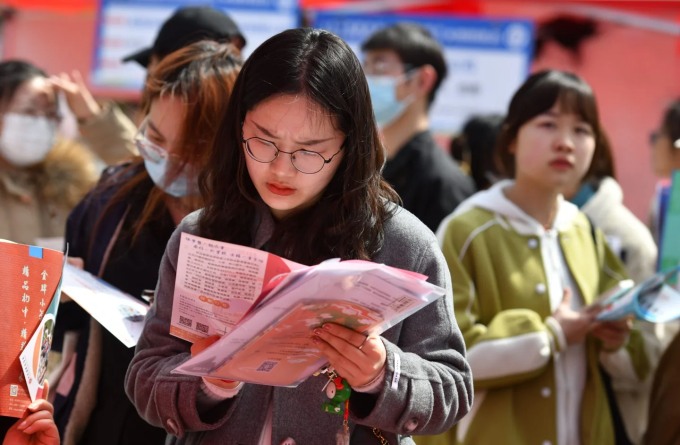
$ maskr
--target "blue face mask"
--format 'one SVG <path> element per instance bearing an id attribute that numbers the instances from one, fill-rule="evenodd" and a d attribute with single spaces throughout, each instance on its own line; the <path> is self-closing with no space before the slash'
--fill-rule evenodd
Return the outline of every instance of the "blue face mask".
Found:
<path id="1" fill-rule="evenodd" d="M 156 186 L 160 188 L 170 195 L 177 198 L 196 195 L 198 192 L 197 180 L 189 182 L 186 172 L 182 172 L 179 176 L 170 183 L 166 184 L 165 176 L 167 168 L 167 161 L 164 159 L 159 160 L 159 162 L 155 162 L 144 158 L 144 162 L 146 169 Z"/>
<path id="2" fill-rule="evenodd" d="M 366 75 L 369 90 L 371 97 L 375 118 L 379 128 L 383 128 L 389 125 L 399 118 L 404 112 L 406 108 L 413 100 L 409 97 L 399 101 L 396 96 L 396 88 L 403 80 L 401 76 Z"/>

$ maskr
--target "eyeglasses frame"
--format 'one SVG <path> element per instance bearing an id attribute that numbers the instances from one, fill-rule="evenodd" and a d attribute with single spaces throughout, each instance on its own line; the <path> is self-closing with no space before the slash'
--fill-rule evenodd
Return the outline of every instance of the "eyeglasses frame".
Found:
<path id="1" fill-rule="evenodd" d="M 317 174 L 339 154 L 344 148 L 344 143 L 340 148 L 331 158 L 327 159 L 319 153 L 303 149 L 299 149 L 292 152 L 287 152 L 279 149 L 277 145 L 274 142 L 255 136 L 246 139 L 242 137 L 242 143 L 244 143 L 246 147 L 246 151 L 251 158 L 256 161 L 265 164 L 269 164 L 273 162 L 278 158 L 280 153 L 289 154 L 291 157 L 291 163 L 298 172 L 305 174 Z M 296 166 L 293 160 L 293 155 L 301 151 L 309 153 L 313 153 L 320 157 L 324 162 L 320 169 L 315 172 L 305 172 Z M 277 150 L 275 157 L 270 161 L 263 161 L 255 157 L 251 150 L 248 142 L 253 139 L 257 139 L 270 144 Z"/>

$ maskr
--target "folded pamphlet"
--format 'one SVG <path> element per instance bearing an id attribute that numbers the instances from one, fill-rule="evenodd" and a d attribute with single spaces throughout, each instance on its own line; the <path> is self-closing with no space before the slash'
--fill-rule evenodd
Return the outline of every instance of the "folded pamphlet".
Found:
<path id="1" fill-rule="evenodd" d="M 677 286 L 678 274 L 680 267 L 676 267 L 670 270 L 658 274 L 635 287 L 625 287 L 600 303 L 604 309 L 597 316 L 598 321 L 613 321 L 630 317 L 655 323 L 663 323 L 680 318 L 680 293 Z"/>
<path id="2" fill-rule="evenodd" d="M 183 233 L 180 249 L 171 332 L 191 328 L 196 339 L 215 333 L 224 334 L 220 340 L 175 369 L 174 373 L 211 377 L 275 386 L 295 387 L 326 364 L 326 360 L 312 342 L 312 330 L 326 323 L 336 323 L 366 335 L 378 335 L 445 294 L 446 290 L 427 282 L 425 276 L 370 262 L 329 260 L 315 266 L 306 267 L 255 249 L 207 240 Z M 202 269 L 182 266 L 191 263 L 190 257 L 196 257 L 196 252 L 202 252 L 203 261 L 209 261 Z M 193 318 L 191 327 L 185 317 L 195 317 L 207 325 L 207 329 L 198 330 Z M 223 261 L 218 258 L 237 258 L 231 254 L 240 255 L 240 261 Z M 187 283 L 196 283 L 193 288 L 187 290 Z M 209 277 L 202 271 L 212 270 Z"/>
<path id="3" fill-rule="evenodd" d="M 64 261 L 64 253 L 52 250 L 8 242 L 0 239 L 0 297 L 2 301 L 3 325 L 3 346 L 0 350 L 0 416 L 21 417 L 25 414 L 28 405 L 37 398 L 41 398 L 57 312 Z"/>
<path id="4" fill-rule="evenodd" d="M 149 305 L 137 299 L 96 277 L 88 272 L 67 264 L 65 268 L 62 292 L 78 304 L 106 329 L 110 332 L 128 348 L 136 346 L 143 329 L 145 316 L 149 309 Z"/>

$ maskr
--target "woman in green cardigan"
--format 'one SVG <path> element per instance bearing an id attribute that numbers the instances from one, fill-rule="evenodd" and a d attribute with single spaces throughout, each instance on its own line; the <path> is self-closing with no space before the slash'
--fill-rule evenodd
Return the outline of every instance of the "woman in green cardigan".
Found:
<path id="1" fill-rule="evenodd" d="M 602 135 L 595 98 L 590 87 L 576 75 L 550 70 L 532 75 L 513 97 L 495 152 L 498 166 L 510 180 L 502 181 L 464 202 L 440 228 L 439 237 L 452 277 L 456 318 L 465 339 L 475 387 L 474 409 L 445 437 L 421 439 L 418 444 L 451 443 L 466 445 L 615 445 L 612 416 L 599 367 L 618 381 L 628 381 L 633 386 L 647 375 L 649 367 L 640 336 L 627 321 L 603 323 L 595 321 L 598 310 L 591 306 L 597 297 L 625 278 L 625 269 L 607 245 L 601 232 L 593 230 L 587 217 L 560 195 L 564 187 L 587 174 L 594 154 L 602 148 Z"/>

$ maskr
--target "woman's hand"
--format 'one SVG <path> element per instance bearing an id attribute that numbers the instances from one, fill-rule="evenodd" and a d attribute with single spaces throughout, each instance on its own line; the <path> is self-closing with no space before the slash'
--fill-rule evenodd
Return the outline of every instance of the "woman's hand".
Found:
<path id="1" fill-rule="evenodd" d="M 65 94 L 69 107 L 77 119 L 84 120 L 97 116 L 101 112 L 101 108 L 88 89 L 79 71 L 72 71 L 71 77 L 66 73 L 62 73 L 58 76 L 51 76 L 50 80 L 57 89 Z"/>
<path id="2" fill-rule="evenodd" d="M 331 323 L 327 323 L 323 327 L 314 330 L 315 335 L 312 340 L 319 348 L 335 371 L 353 387 L 360 387 L 372 382 L 381 372 L 386 362 L 387 351 L 380 337 L 367 337 L 350 329 Z"/>
<path id="3" fill-rule="evenodd" d="M 7 433 L 2 445 L 60 445 L 59 433 L 53 418 L 54 407 L 46 400 L 40 399 L 28 406 L 28 410 L 24 417 L 18 420 Z M 47 398 L 49 393 L 49 384 L 45 380 L 44 393 L 44 397 Z"/>
<path id="4" fill-rule="evenodd" d="M 568 345 L 583 343 L 587 335 L 590 331 L 596 316 L 602 309 L 598 307 L 589 307 L 579 311 L 574 311 L 571 307 L 572 294 L 571 289 L 565 288 L 562 302 L 553 315 L 553 318 L 560 324 L 566 339 Z"/>
<path id="5" fill-rule="evenodd" d="M 618 350 L 627 343 L 632 326 L 632 320 L 627 319 L 617 321 L 601 322 L 594 323 L 591 328 L 591 334 L 603 341 L 604 350 L 608 352 L 614 352 Z"/>
<path id="6" fill-rule="evenodd" d="M 221 337 L 218 335 L 213 335 L 202 340 L 195 342 L 191 347 L 191 356 L 193 357 L 207 348 L 218 341 Z M 212 378 L 203 377 L 205 381 L 213 385 L 226 389 L 233 389 L 239 385 L 239 382 L 227 380 Z"/>
<path id="7" fill-rule="evenodd" d="M 84 261 L 82 258 L 74 257 L 68 257 L 67 259 L 67 263 L 72 266 L 78 269 L 83 270 L 84 270 Z"/>

